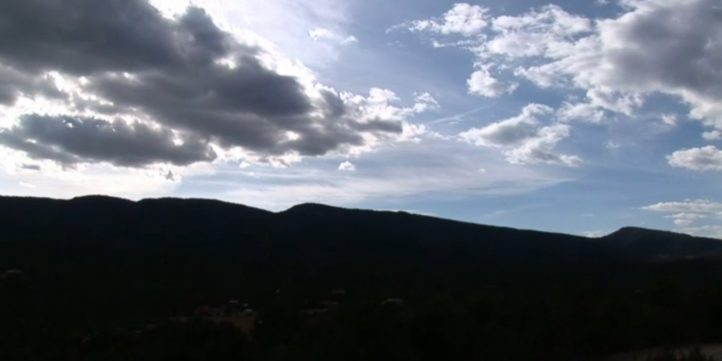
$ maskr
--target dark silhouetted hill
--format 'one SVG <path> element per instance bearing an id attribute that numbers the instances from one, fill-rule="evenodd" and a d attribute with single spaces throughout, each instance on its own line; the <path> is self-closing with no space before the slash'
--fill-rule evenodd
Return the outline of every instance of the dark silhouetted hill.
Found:
<path id="1" fill-rule="evenodd" d="M 317 204 L 300 204 L 278 214 L 241 205 L 212 200 L 194 199 L 145 199 L 137 202 L 104 196 L 87 196 L 66 200 L 36 198 L 0 197 L 0 235 L 5 240 L 88 243 L 124 242 L 130 246 L 169 246 L 225 250 L 231 248 L 244 251 L 244 256 L 323 257 L 355 258 L 364 257 L 409 259 L 415 258 L 440 261 L 534 261 L 583 260 L 609 256 L 632 257 L 654 259 L 709 256 L 722 252 L 722 242 L 675 233 L 628 227 L 601 238 L 593 239 L 569 235 L 480 225 L 400 212 L 347 209 Z"/>
<path id="2" fill-rule="evenodd" d="M 474 224 L 400 212 L 348 209 L 305 203 L 277 213 L 219 201 L 195 199 L 148 199 L 135 202 L 101 195 L 64 200 L 37 198 L 0 197 L 0 360 L 379 360 L 596 360 L 605 355 L 657 346 L 722 342 L 722 241 L 640 228 L 625 228 L 604 237 L 594 238 Z M 229 323 L 206 315 L 242 306 L 256 320 L 249 335 Z"/>

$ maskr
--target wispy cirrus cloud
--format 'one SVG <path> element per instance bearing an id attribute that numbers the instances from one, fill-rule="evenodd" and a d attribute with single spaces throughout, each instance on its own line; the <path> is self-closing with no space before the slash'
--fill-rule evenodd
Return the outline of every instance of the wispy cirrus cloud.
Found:
<path id="1" fill-rule="evenodd" d="M 326 41 L 343 45 L 348 45 L 358 43 L 358 39 L 352 35 L 342 35 L 330 30 L 326 28 L 314 28 L 308 32 L 310 38 L 316 41 Z"/>

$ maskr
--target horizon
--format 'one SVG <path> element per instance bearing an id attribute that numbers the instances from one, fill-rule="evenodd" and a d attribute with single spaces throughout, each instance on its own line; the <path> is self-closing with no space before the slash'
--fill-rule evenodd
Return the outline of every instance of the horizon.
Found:
<path id="1" fill-rule="evenodd" d="M 170 197 L 218 200 L 276 212 L 306 202 L 338 207 L 398 211 L 473 223 L 599 237 L 629 225 L 722 239 L 722 39 L 722 5 L 716 0 L 497 1 L 375 0 L 246 0 L 112 0 L 107 2 L 30 0 L 0 4 L 0 194 L 68 199 L 88 195 L 104 195 L 133 200 Z"/>
<path id="2" fill-rule="evenodd" d="M 86 194 L 67 198 L 58 198 L 48 197 L 0 195 L 0 198 L 11 198 L 38 199 L 54 201 L 72 201 L 85 198 L 106 198 L 136 203 L 147 201 L 179 200 L 188 201 L 203 201 L 234 205 L 275 214 L 281 214 L 302 206 L 317 206 L 350 211 L 401 213 L 405 213 L 412 216 L 427 217 L 448 221 L 471 224 L 481 226 L 504 228 L 523 231 L 530 231 L 544 233 L 555 233 L 573 235 L 592 239 L 603 238 L 627 229 L 641 230 L 655 232 L 669 232 L 671 231 L 643 227 L 631 224 L 623 226 L 608 233 L 599 235 L 592 235 L 576 234 L 539 230 L 537 229 L 502 226 L 494 224 L 487 224 L 432 215 L 392 209 L 382 209 L 362 208 L 346 207 L 323 203 L 311 202 L 298 203 L 281 210 L 272 210 L 250 206 L 245 204 L 213 198 L 181 197 L 149 197 L 137 199 L 133 199 L 115 196 L 99 194 Z M 687 236 L 694 236 L 696 235 L 680 232 L 672 232 Z M 714 239 L 722 241 L 722 239 L 713 237 L 707 237 Z"/>

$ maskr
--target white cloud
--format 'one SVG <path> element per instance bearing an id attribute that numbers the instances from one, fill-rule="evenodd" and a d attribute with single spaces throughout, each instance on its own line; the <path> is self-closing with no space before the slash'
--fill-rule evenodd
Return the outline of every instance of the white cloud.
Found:
<path id="1" fill-rule="evenodd" d="M 570 133 L 569 126 L 564 124 L 556 124 L 549 126 L 540 128 L 536 136 L 529 139 L 517 148 L 512 149 L 505 152 L 509 161 L 514 164 L 533 164 L 537 163 L 558 164 L 572 167 L 577 166 L 582 162 L 578 156 L 558 153 L 554 149 L 558 142 L 568 137 Z"/>
<path id="2" fill-rule="evenodd" d="M 705 147 L 680 150 L 676 151 L 667 157 L 668 162 L 672 167 L 685 168 L 697 171 L 722 171 L 722 151 L 714 146 L 710 145 Z"/>
<path id="3" fill-rule="evenodd" d="M 582 232 L 582 234 L 584 237 L 593 238 L 597 238 L 602 237 L 610 233 L 607 231 L 598 230 L 594 230 L 592 231 L 588 231 Z"/>
<path id="4" fill-rule="evenodd" d="M 467 81 L 468 90 L 470 94 L 493 98 L 508 93 L 512 93 L 516 88 L 518 84 L 514 83 L 506 84 L 492 76 L 487 67 L 482 67 L 471 74 L 470 78 Z"/>
<path id="5" fill-rule="evenodd" d="M 704 199 L 687 199 L 683 201 L 671 202 L 661 202 L 643 207 L 641 209 L 648 211 L 665 214 L 667 218 L 671 218 L 676 226 L 680 227 L 678 231 L 699 236 L 716 237 L 722 238 L 722 225 L 715 224 L 722 220 L 722 203 Z"/>
<path id="6" fill-rule="evenodd" d="M 669 216 L 674 219 L 674 224 L 680 226 L 689 226 L 695 223 L 696 221 L 707 218 L 707 215 L 696 213 L 679 213 Z"/>
<path id="7" fill-rule="evenodd" d="M 440 105 L 438 101 L 428 92 L 420 93 L 415 94 L 415 103 L 412 108 L 415 113 L 420 113 L 428 111 L 440 109 Z"/>
<path id="8" fill-rule="evenodd" d="M 679 96 L 691 106 L 690 116 L 700 120 L 710 127 L 722 127 L 722 71 L 717 65 L 722 59 L 722 23 L 718 20 L 722 12 L 722 7 L 713 0 L 691 0 L 687 1 L 638 1 L 628 2 L 627 12 L 618 18 L 600 20 L 594 34 L 566 44 L 571 52 L 544 53 L 545 62 L 541 65 L 522 67 L 520 74 L 542 85 L 569 85 L 587 90 L 590 101 L 596 106 L 629 115 L 639 108 L 646 94 L 659 93 Z"/>
<path id="9" fill-rule="evenodd" d="M 558 111 L 557 114 L 560 120 L 565 121 L 577 121 L 593 123 L 601 123 L 605 118 L 604 111 L 588 103 L 573 103 L 565 102 Z"/>
<path id="10" fill-rule="evenodd" d="M 559 164 L 569 166 L 576 166 L 582 161 L 576 156 L 557 153 L 554 149 L 559 142 L 569 136 L 569 126 L 559 123 L 544 126 L 539 119 L 553 114 L 554 110 L 546 105 L 536 104 L 529 104 L 517 116 L 495 122 L 480 128 L 474 128 L 463 132 L 459 135 L 462 140 L 479 146 L 501 148 L 508 162 L 515 164 L 534 164 L 538 163 Z"/>
<path id="11" fill-rule="evenodd" d="M 310 38 L 316 41 L 327 41 L 343 45 L 347 45 L 357 43 L 358 39 L 352 35 L 341 35 L 330 30 L 325 28 L 314 28 L 308 32 Z"/>
<path id="12" fill-rule="evenodd" d="M 570 92 L 584 91 L 587 98 L 577 104 L 564 106 L 559 116 L 565 120 L 582 118 L 593 121 L 604 120 L 602 111 L 634 116 L 650 94 L 662 94 L 676 96 L 690 107 L 689 117 L 713 129 L 705 134 L 705 138 L 716 140 L 722 127 L 722 52 L 722 4 L 717 0 L 629 0 L 622 2 L 622 14 L 612 18 L 592 19 L 568 13 L 559 6 L 549 5 L 517 15 L 487 16 L 486 20 L 490 25 L 468 34 L 458 46 L 472 52 L 477 56 L 476 66 L 484 66 L 487 71 L 513 69 L 513 76 L 525 78 L 540 87 L 557 87 Z M 426 20 L 413 24 L 422 25 L 413 29 L 438 33 L 438 21 Z M 675 122 L 668 116 L 664 121 L 671 126 Z M 473 35 L 474 44 L 469 44 L 468 35 Z"/>
<path id="13" fill-rule="evenodd" d="M 672 127 L 677 126 L 678 122 L 678 117 L 674 114 L 662 114 L 661 117 L 662 122 L 667 125 Z"/>
<path id="14" fill-rule="evenodd" d="M 388 89 L 378 88 L 371 88 L 367 97 L 349 93 L 342 93 L 342 97 L 344 101 L 356 107 L 359 113 L 357 115 L 363 121 L 372 121 L 380 119 L 399 120 L 403 120 L 412 115 L 436 109 L 438 109 L 439 105 L 435 98 L 428 93 L 416 94 L 413 105 L 406 107 L 396 105 L 402 100 L 392 91 Z"/>
<path id="15" fill-rule="evenodd" d="M 352 163 L 348 161 L 343 161 L 345 162 L 340 163 L 338 167 L 338 170 L 341 171 L 354 172 L 356 169 L 355 165 Z"/>
<path id="16" fill-rule="evenodd" d="M 519 145 L 526 140 L 536 135 L 538 131 L 539 125 L 538 116 L 548 115 L 552 113 L 553 109 L 545 105 L 539 104 L 529 104 L 523 108 L 521 114 L 511 118 L 492 123 L 484 127 L 471 129 L 461 134 L 461 137 L 465 140 L 479 146 L 489 146 L 494 147 Z"/>
<path id="17" fill-rule="evenodd" d="M 706 140 L 711 141 L 722 140 L 722 131 L 716 130 L 712 130 L 714 131 L 708 131 L 703 133 L 703 138 Z"/>
<path id="18" fill-rule="evenodd" d="M 591 21 L 583 17 L 570 14 L 556 5 L 547 5 L 538 10 L 533 10 L 519 16 L 501 16 L 494 18 L 492 28 L 495 32 L 483 46 L 486 52 L 512 57 L 551 56 L 558 56 L 569 53 L 572 49 L 569 42 L 578 35 L 588 33 L 592 28 Z"/>
<path id="19" fill-rule="evenodd" d="M 722 203 L 704 199 L 687 199 L 683 201 L 669 202 L 661 202 L 643 207 L 642 209 L 650 211 L 668 213 L 677 213 L 681 214 L 698 213 L 705 214 L 722 213 Z"/>
<path id="20" fill-rule="evenodd" d="M 477 5 L 472 5 L 465 3 L 457 3 L 439 19 L 432 19 L 415 21 L 408 24 L 407 28 L 413 31 L 429 31 L 444 34 L 460 34 L 464 36 L 471 36 L 477 34 L 482 30 L 488 26 L 488 22 L 487 15 L 488 9 Z"/>

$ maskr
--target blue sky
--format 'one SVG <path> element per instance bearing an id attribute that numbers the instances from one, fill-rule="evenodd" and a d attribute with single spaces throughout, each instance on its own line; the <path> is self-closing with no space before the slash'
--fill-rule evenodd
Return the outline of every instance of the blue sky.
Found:
<path id="1" fill-rule="evenodd" d="M 460 2 L 431 0 L 281 0 L 111 1 L 104 8 L 73 0 L 59 10 L 46 0 L 31 0 L 22 5 L 0 5 L 0 12 L 19 21 L 8 20 L 0 36 L 0 112 L 0 186 L 3 194 L 63 197 L 100 193 L 133 198 L 173 196 L 216 198 L 277 211 L 307 201 L 350 207 L 401 210 L 481 223 L 600 236 L 628 224 L 722 238 L 722 4 L 715 0 L 501 1 Z M 142 29 L 121 19 L 146 16 Z M 80 17 L 62 16 L 67 9 Z"/>

